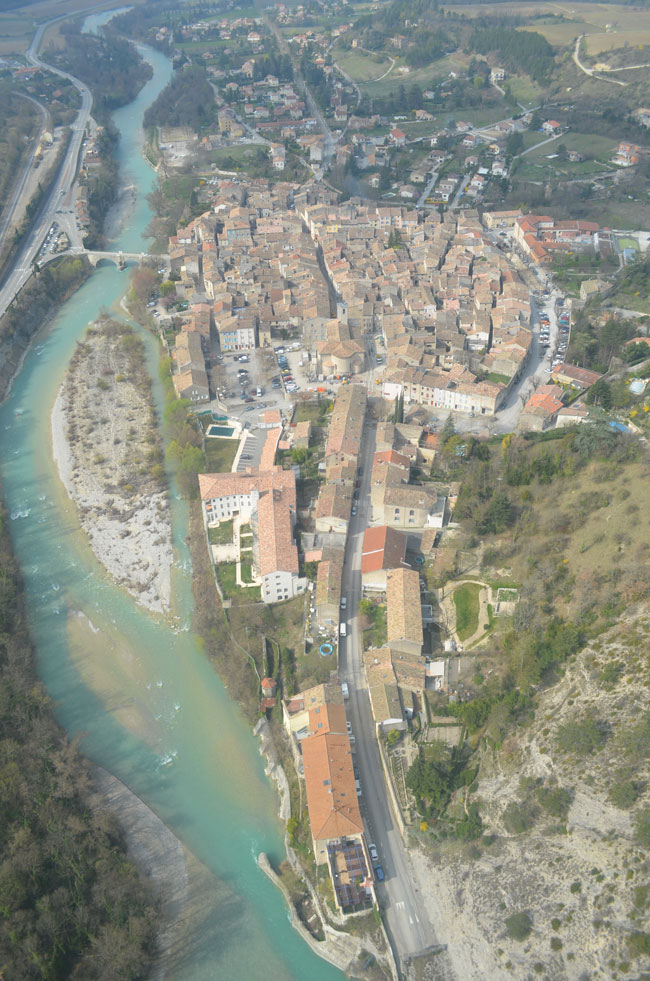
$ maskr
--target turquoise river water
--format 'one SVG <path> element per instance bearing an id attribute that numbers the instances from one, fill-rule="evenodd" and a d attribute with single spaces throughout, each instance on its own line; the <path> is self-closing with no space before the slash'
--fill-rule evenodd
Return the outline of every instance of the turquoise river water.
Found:
<path id="1" fill-rule="evenodd" d="M 183 502 L 173 493 L 173 518 L 177 560 L 175 572 L 175 620 L 172 625 L 146 613 L 108 578 L 93 556 L 79 528 L 76 513 L 61 486 L 51 454 L 50 410 L 77 341 L 102 307 L 112 308 L 127 286 L 127 275 L 107 263 L 69 300 L 29 354 L 7 401 L 0 409 L 0 456 L 4 494 L 11 516 L 12 537 L 24 574 L 28 611 L 42 679 L 51 694 L 58 719 L 71 736 L 79 736 L 82 752 L 117 776 L 160 816 L 204 867 L 201 902 L 182 953 L 169 978 L 190 981 L 209 979 L 303 979 L 333 981 L 342 975 L 312 953 L 291 928 L 283 898 L 256 865 L 256 855 L 264 849 L 275 860 L 282 859 L 282 831 L 277 816 L 277 798 L 265 775 L 254 737 L 188 629 L 192 608 L 190 559 L 185 543 L 187 514 Z M 142 115 L 172 74 L 168 60 L 150 48 L 140 49 L 155 71 L 135 101 L 113 115 L 120 132 L 119 156 L 125 183 L 135 185 L 138 194 L 111 248 L 134 252 L 147 247 L 142 235 L 151 215 L 145 198 L 156 178 L 141 155 Z M 156 341 L 146 336 L 155 378 Z M 155 381 L 155 394 L 160 405 L 161 390 Z"/>

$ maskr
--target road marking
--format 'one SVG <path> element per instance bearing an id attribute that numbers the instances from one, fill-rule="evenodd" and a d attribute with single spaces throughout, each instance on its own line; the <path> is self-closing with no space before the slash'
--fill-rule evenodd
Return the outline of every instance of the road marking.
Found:
<path id="1" fill-rule="evenodd" d="M 404 909 L 405 907 L 405 905 L 403 901 L 399 901 L 395 903 L 397 909 Z"/>

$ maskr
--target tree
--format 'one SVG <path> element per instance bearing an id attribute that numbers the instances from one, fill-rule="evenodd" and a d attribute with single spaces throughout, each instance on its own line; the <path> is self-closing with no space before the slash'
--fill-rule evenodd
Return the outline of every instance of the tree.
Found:
<path id="1" fill-rule="evenodd" d="M 507 137 L 506 144 L 506 156 L 510 157 L 514 157 L 520 154 L 524 148 L 523 135 L 519 132 L 513 132 Z"/>
<path id="2" fill-rule="evenodd" d="M 456 433 L 453 416 L 450 412 L 446 420 L 441 433 L 441 441 L 443 445 Z"/>
<path id="3" fill-rule="evenodd" d="M 586 395 L 585 399 L 588 404 L 593 404 L 600 405 L 604 410 L 609 410 L 612 405 L 612 394 L 610 385 L 605 380 L 601 378 L 591 386 Z"/>

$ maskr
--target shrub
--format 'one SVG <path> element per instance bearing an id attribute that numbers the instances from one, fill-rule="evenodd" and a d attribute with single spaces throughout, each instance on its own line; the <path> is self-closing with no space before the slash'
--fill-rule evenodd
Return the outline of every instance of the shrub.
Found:
<path id="1" fill-rule="evenodd" d="M 504 825 L 509 832 L 513 834 L 520 834 L 524 833 L 532 828 L 535 822 L 536 815 L 534 807 L 529 802 L 511 802 L 506 808 L 503 814 L 503 821 Z"/>
<path id="2" fill-rule="evenodd" d="M 571 884 L 570 889 L 571 894 L 576 894 L 581 892 L 581 884 L 579 881 L 575 881 Z"/>
<path id="3" fill-rule="evenodd" d="M 565 788 L 556 787 L 554 788 L 539 788 L 537 795 L 538 800 L 543 809 L 548 813 L 563 820 L 566 820 L 571 802 L 572 798 L 571 792 Z"/>
<path id="4" fill-rule="evenodd" d="M 646 848 L 650 848 L 650 808 L 646 808 L 637 815 L 635 826 L 637 841 Z"/>
<path id="5" fill-rule="evenodd" d="M 650 934 L 642 932 L 635 932 L 628 937 L 628 944 L 632 953 L 636 956 L 646 955 L 650 954 Z"/>
<path id="6" fill-rule="evenodd" d="M 507 933 L 513 939 L 522 942 L 530 935 L 532 928 L 532 920 L 527 912 L 519 912 L 508 917 L 505 922 Z"/>
<path id="7" fill-rule="evenodd" d="M 560 726 L 556 736 L 558 748 L 564 752 L 585 755 L 592 753 L 600 749 L 605 741 L 605 733 L 601 721 L 589 712 L 580 718 L 576 717 Z"/>
<path id="8" fill-rule="evenodd" d="M 639 786 L 634 780 L 619 780 L 610 787 L 609 794 L 609 800 L 617 807 L 621 809 L 629 809 L 639 797 Z"/>

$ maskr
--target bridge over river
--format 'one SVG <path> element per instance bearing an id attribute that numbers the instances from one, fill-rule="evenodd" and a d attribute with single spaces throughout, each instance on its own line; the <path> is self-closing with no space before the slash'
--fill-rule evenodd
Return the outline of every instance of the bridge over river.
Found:
<path id="1" fill-rule="evenodd" d="M 62 256 L 72 256 L 76 257 L 86 256 L 91 265 L 95 267 L 102 261 L 109 261 L 117 265 L 120 270 L 135 263 L 139 264 L 160 263 L 167 264 L 169 260 L 169 254 L 129 253 L 121 251 L 117 252 L 89 250 L 82 248 L 74 248 L 43 257 L 38 263 L 40 267 Z"/>

